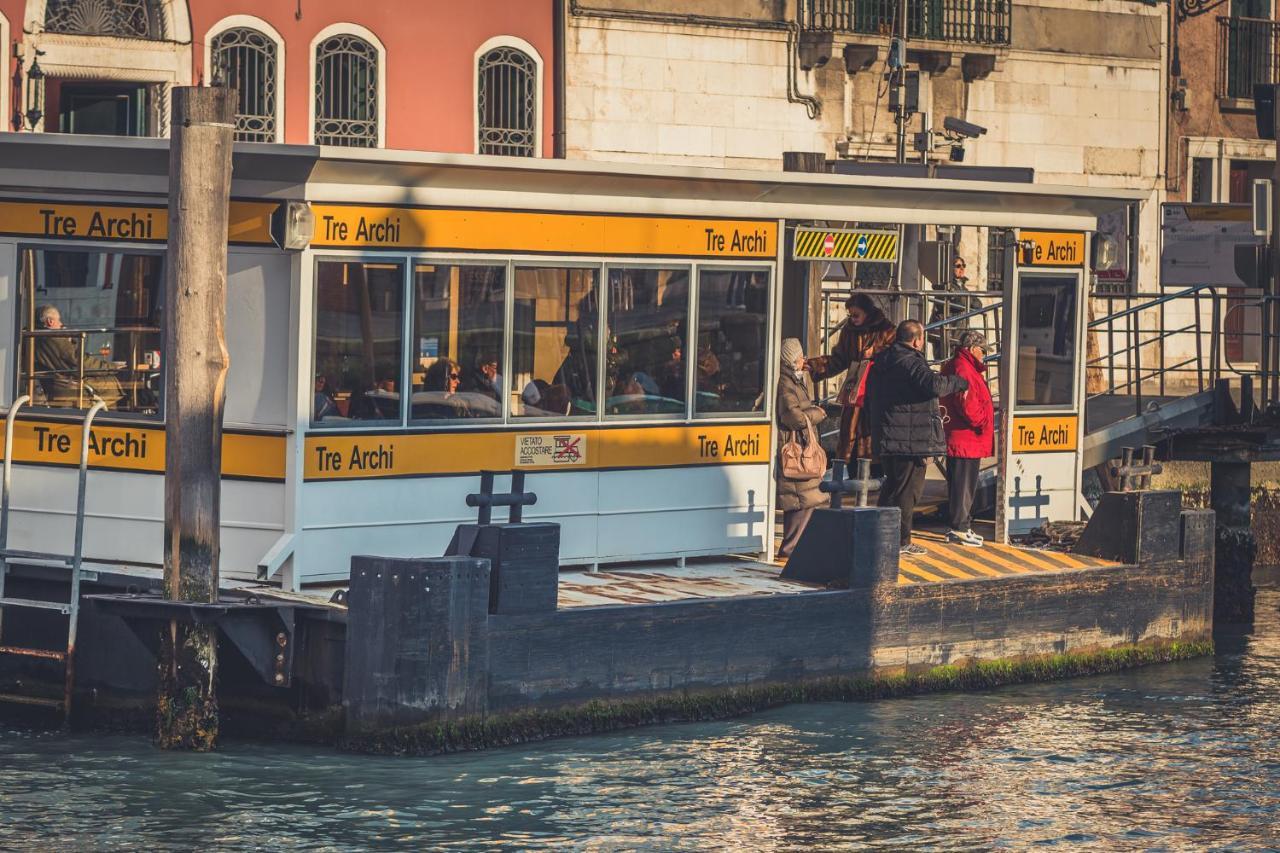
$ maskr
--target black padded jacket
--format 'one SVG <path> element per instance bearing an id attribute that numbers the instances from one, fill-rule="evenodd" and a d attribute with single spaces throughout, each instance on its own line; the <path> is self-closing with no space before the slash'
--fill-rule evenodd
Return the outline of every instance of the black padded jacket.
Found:
<path id="1" fill-rule="evenodd" d="M 880 455 L 926 456 L 943 455 L 946 451 L 945 437 L 938 402 L 939 397 L 967 389 L 967 382 L 958 376 L 943 376 L 932 370 L 922 352 L 902 343 L 897 343 L 876 357 L 868 378 L 866 394 L 871 413 L 871 427 L 874 452 Z"/>

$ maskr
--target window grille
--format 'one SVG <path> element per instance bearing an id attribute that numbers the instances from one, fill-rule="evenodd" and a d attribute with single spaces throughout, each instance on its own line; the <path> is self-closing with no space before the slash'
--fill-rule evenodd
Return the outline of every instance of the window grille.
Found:
<path id="1" fill-rule="evenodd" d="M 140 39 L 159 40 L 166 38 L 164 19 L 159 0 L 47 0 L 45 12 L 44 29 L 49 32 L 98 36 L 111 36 Z"/>
<path id="2" fill-rule="evenodd" d="M 478 89 L 479 153 L 512 156 L 535 156 L 537 95 L 536 82 L 536 64 L 530 56 L 513 47 L 498 47 L 484 54 L 479 60 Z"/>
<path id="3" fill-rule="evenodd" d="M 378 53 L 374 46 L 357 36 L 342 34 L 327 38 L 316 47 L 316 78 L 315 143 L 349 147 L 378 147 Z"/>
<path id="4" fill-rule="evenodd" d="M 214 38 L 211 47 L 213 62 L 213 76 L 215 84 L 231 86 L 237 90 L 237 119 L 235 139 L 242 141 L 272 142 L 276 140 L 277 58 L 278 49 L 276 43 L 262 32 L 246 27 L 239 27 L 223 31 Z"/>

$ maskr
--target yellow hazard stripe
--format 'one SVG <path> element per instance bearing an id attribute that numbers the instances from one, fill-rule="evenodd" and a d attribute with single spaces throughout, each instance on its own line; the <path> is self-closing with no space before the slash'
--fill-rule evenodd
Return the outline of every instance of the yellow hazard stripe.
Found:
<path id="1" fill-rule="evenodd" d="M 897 258 L 898 235 L 893 232 L 865 231 L 806 230 L 796 229 L 793 256 L 798 259 L 891 261 Z M 832 250 L 828 253 L 824 247 L 829 237 L 832 242 Z"/>

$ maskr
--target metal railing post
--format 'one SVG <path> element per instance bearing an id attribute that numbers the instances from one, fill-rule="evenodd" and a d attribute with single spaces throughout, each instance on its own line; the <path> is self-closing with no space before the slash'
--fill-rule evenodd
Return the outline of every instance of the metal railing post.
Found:
<path id="1" fill-rule="evenodd" d="M 0 552 L 8 547 L 7 537 L 8 533 L 11 493 L 13 445 L 14 427 L 19 410 L 31 400 L 30 395 L 22 395 L 14 401 L 5 417 L 3 470 L 0 497 Z M 4 554 L 0 553 L 0 599 L 4 598 L 8 564 Z M 2 636 L 4 607 L 0 607 L 0 636 Z"/>
<path id="2" fill-rule="evenodd" d="M 95 397 L 94 403 L 83 419 L 79 468 L 75 532 L 69 604 L 69 621 L 65 669 L 64 692 L 64 713 L 69 718 L 74 687 L 75 655 L 77 636 L 85 519 L 88 462 L 91 440 L 91 426 L 96 415 L 107 407 L 101 397 Z"/>

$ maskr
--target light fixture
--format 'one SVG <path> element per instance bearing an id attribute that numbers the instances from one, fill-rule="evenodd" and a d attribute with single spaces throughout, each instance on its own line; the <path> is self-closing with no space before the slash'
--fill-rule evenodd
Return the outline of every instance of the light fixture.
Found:
<path id="1" fill-rule="evenodd" d="M 32 64 L 27 73 L 26 110 L 25 114 L 29 128 L 34 131 L 44 116 L 45 94 L 45 74 L 39 65 L 39 57 L 44 55 L 44 51 L 36 49 Z"/>
<path id="2" fill-rule="evenodd" d="M 315 220 L 313 211 L 306 201 L 287 201 L 279 206 L 272 217 L 271 230 L 273 239 L 279 247 L 288 250 L 302 250 L 308 247 L 314 235 Z"/>

